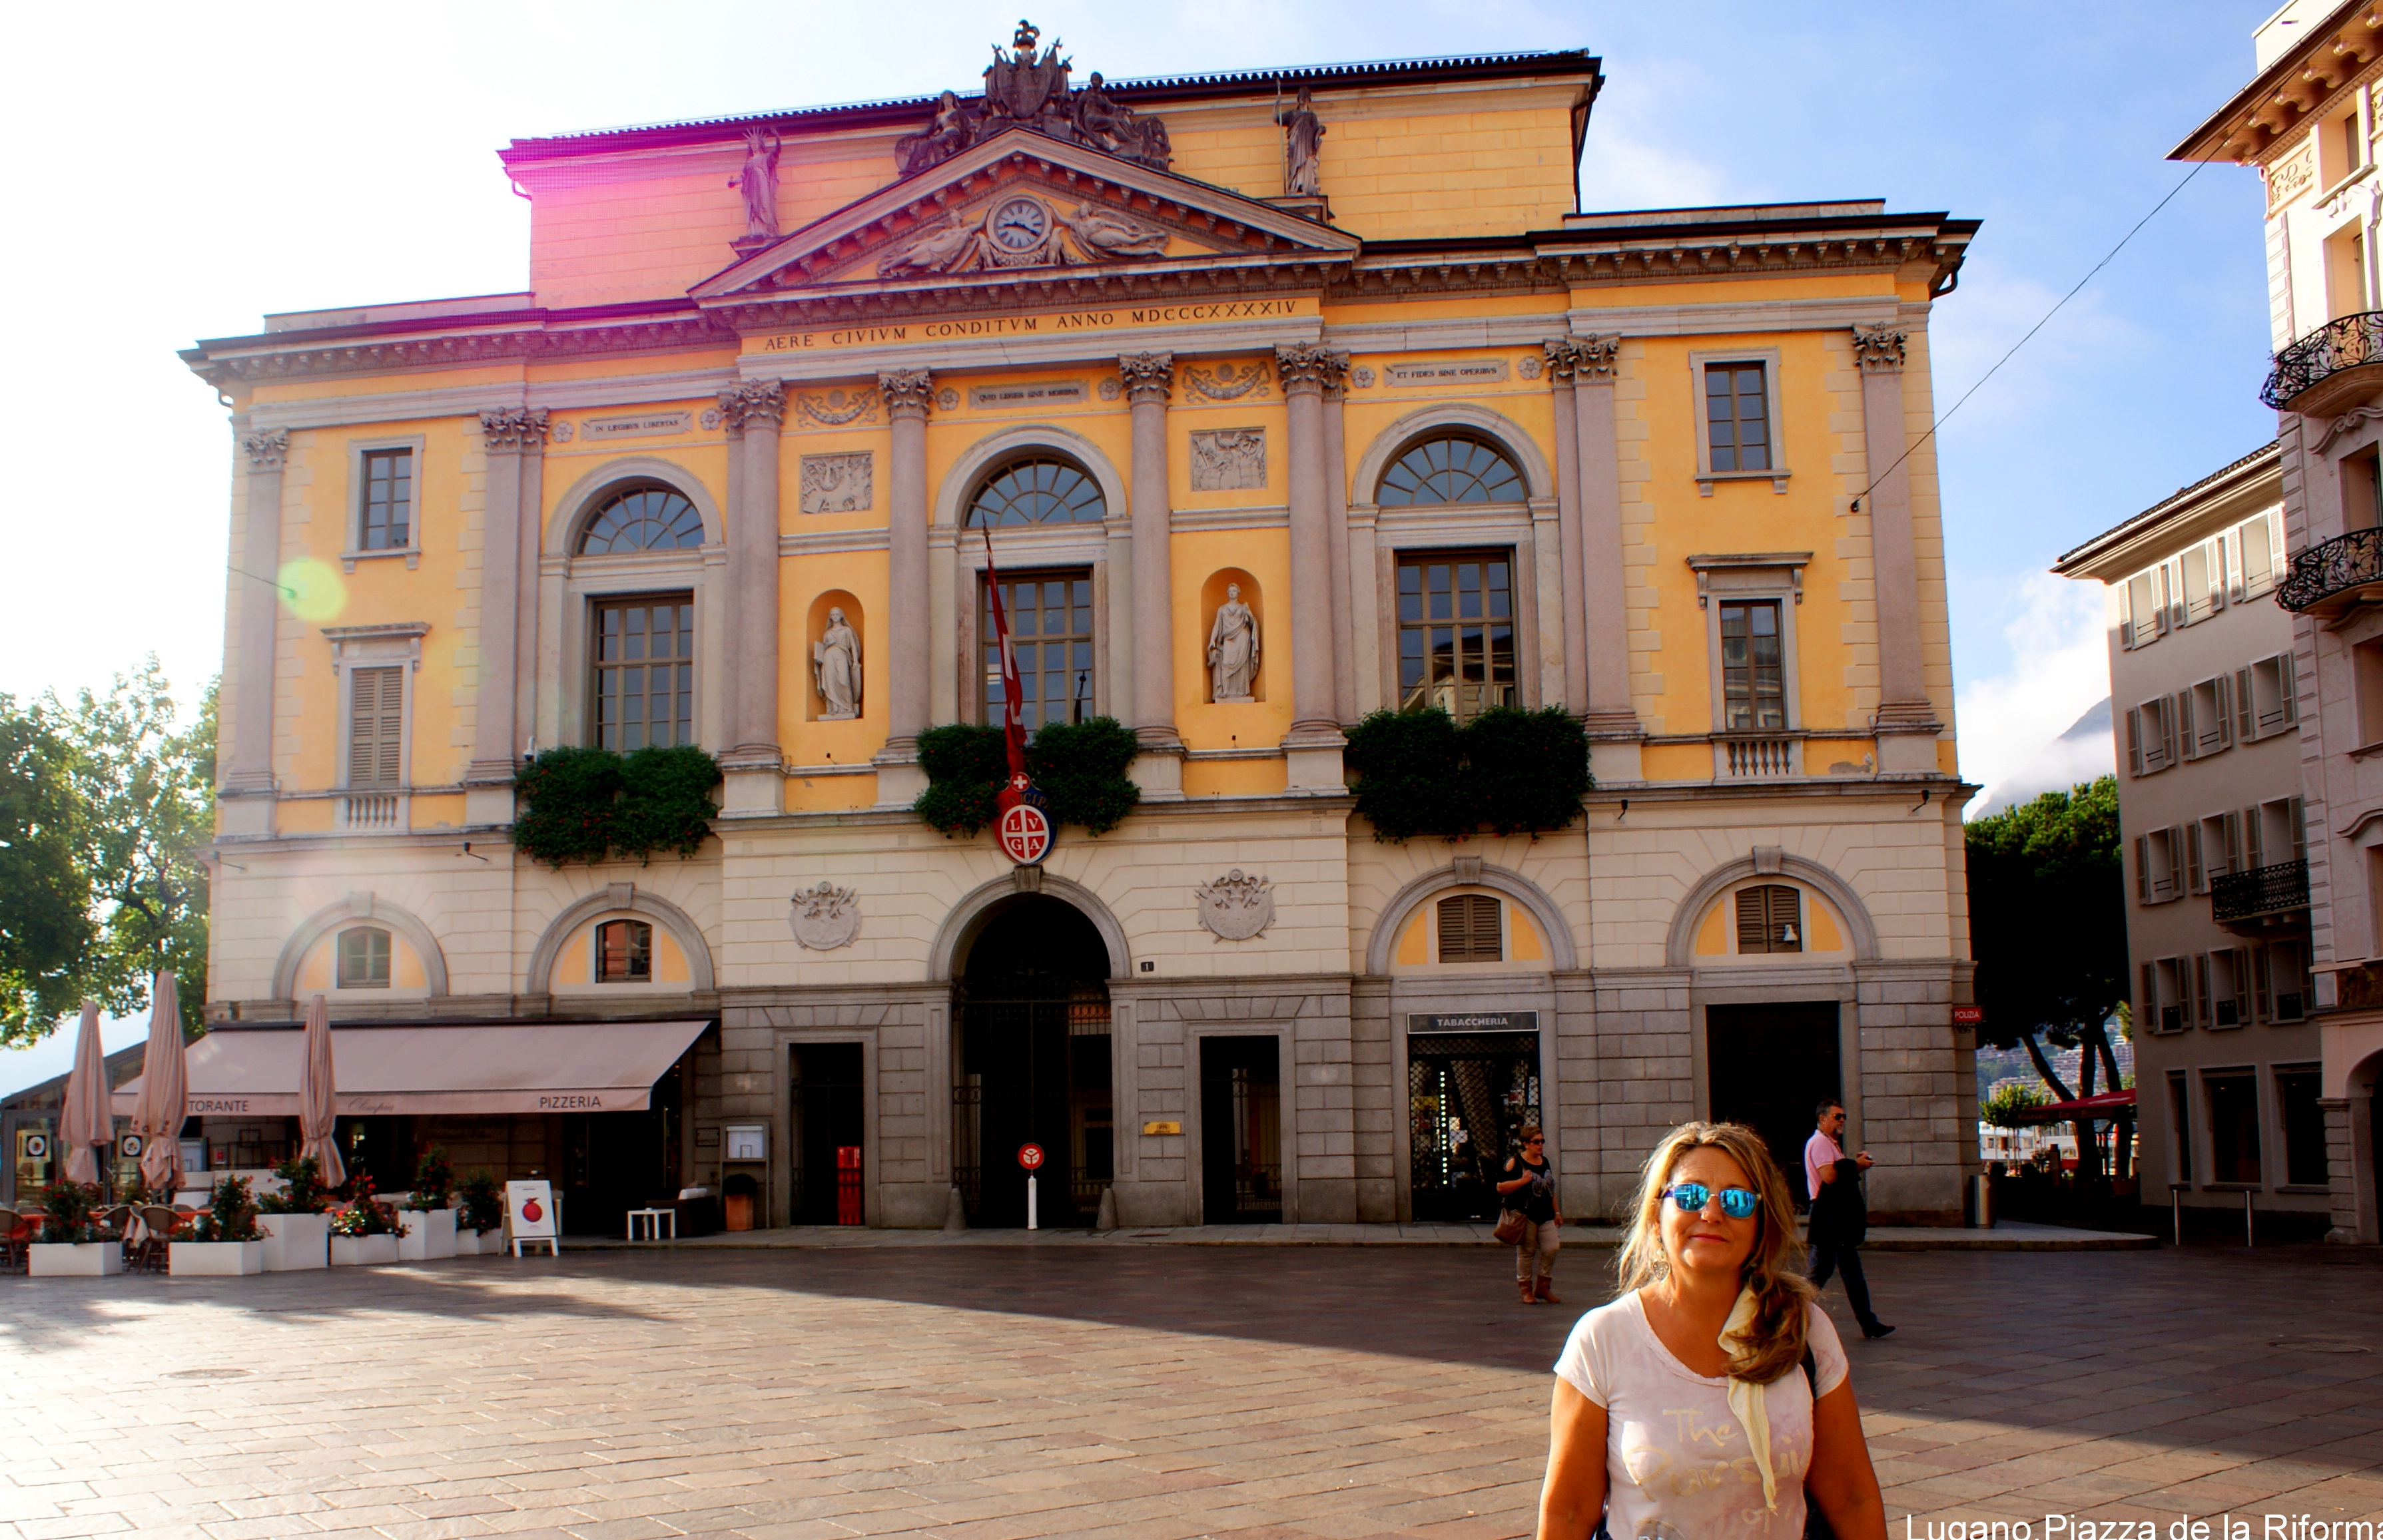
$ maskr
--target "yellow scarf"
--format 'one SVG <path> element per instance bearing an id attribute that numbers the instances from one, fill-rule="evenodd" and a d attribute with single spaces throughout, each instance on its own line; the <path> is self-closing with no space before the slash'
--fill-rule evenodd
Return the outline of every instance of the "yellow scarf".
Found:
<path id="1" fill-rule="evenodd" d="M 1746 1433 L 1754 1462 L 1762 1481 L 1767 1509 L 1776 1513 L 1776 1486 L 1771 1454 L 1765 1387 L 1731 1375 L 1726 1389 L 1727 1403 Z M 1743 1285 L 1717 1342 L 1733 1359 L 1740 1355 L 1740 1341 L 1750 1350 L 1749 1334 L 1756 1312 L 1756 1299 L 1751 1287 Z"/>

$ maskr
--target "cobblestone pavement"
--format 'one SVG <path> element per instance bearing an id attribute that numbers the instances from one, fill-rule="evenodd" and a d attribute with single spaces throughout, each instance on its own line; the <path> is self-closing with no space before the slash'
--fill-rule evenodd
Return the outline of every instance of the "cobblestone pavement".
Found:
<path id="1" fill-rule="evenodd" d="M 1044 1535 L 1490 1538 L 1528 1533 L 1544 1455 L 1549 1363 L 1611 1253 L 1567 1250 L 1562 1311 L 1515 1304 L 1503 1254 L 1450 1249 L 982 1248 L 945 1250 L 612 1252 L 218 1280 L 0 1278 L 0 1536 L 428 1537 L 500 1534 L 623 1540 L 685 1534 L 773 1540 L 923 1534 L 952 1540 Z M 1895 1338 L 1853 1346 L 1857 1386 L 1895 1519 L 1928 1520 L 2097 1517 L 2280 1513 L 2383 1520 L 2383 1255 L 2312 1247 L 2266 1251 L 1883 1254 L 1869 1268 Z"/>

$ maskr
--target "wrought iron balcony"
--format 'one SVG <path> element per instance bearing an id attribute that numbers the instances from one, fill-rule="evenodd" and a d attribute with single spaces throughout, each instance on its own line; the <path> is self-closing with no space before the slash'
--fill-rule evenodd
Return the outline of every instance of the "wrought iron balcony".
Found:
<path id="1" fill-rule="evenodd" d="M 2268 865 L 2214 879 L 2210 884 L 2214 919 L 2220 924 L 2252 920 L 2309 907 L 2308 863 L 2303 859 Z"/>
<path id="2" fill-rule="evenodd" d="M 2260 399 L 2270 407 L 2308 415 L 2328 416 L 2383 388 L 2383 313 L 2363 313 L 2336 318 L 2276 354 L 2271 373 L 2260 392 Z"/>
<path id="3" fill-rule="evenodd" d="M 2383 599 L 2383 528 L 2358 529 L 2312 547 L 2293 558 L 2289 573 L 2276 586 L 2276 602 L 2294 613 L 2314 610 L 2323 613 L 2346 608 L 2360 598 Z"/>

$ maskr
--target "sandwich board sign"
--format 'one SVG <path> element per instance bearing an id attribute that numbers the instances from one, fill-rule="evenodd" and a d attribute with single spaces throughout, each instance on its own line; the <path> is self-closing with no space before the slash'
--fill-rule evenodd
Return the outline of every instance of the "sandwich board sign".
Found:
<path id="1" fill-rule="evenodd" d="M 559 1217 L 549 1180 L 516 1180 L 506 1183 L 507 1224 L 512 1256 L 521 1257 L 524 1242 L 547 1244 L 550 1254 L 559 1256 Z"/>

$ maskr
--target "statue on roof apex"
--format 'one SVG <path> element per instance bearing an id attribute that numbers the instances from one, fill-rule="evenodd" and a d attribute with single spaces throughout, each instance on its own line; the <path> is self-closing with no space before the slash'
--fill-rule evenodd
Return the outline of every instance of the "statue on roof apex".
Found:
<path id="1" fill-rule="evenodd" d="M 749 129 L 745 132 L 746 153 L 739 174 L 727 184 L 742 191 L 747 224 L 747 237 L 775 239 L 780 233 L 776 203 L 776 172 L 782 150 L 782 137 L 773 129 Z"/>
<path id="2" fill-rule="evenodd" d="M 985 68 L 982 98 L 963 101 L 955 92 L 943 92 L 931 122 L 920 132 L 898 138 L 894 149 L 903 176 L 923 171 L 1007 129 L 1023 128 L 1066 142 L 1081 144 L 1133 163 L 1163 170 L 1171 160 L 1171 143 L 1163 121 L 1141 115 L 1115 98 L 1104 78 L 1095 71 L 1083 90 L 1070 90 L 1071 60 L 1062 55 L 1060 40 L 1039 48 L 1040 30 L 1021 19 L 1008 51 L 993 44 L 994 61 Z"/>

